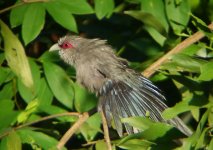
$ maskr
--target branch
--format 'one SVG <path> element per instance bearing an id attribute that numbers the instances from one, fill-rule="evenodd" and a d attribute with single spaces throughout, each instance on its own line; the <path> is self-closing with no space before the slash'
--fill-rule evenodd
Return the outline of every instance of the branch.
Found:
<path id="1" fill-rule="evenodd" d="M 107 149 L 110 150 L 112 150 L 111 143 L 109 135 L 109 132 L 107 123 L 106 118 L 102 110 L 100 111 L 101 115 L 102 121 L 104 132 L 104 137 L 107 145 Z"/>
<path id="2" fill-rule="evenodd" d="M 5 136 L 6 136 L 13 130 L 17 130 L 31 125 L 34 124 L 47 120 L 63 116 L 79 116 L 82 114 L 75 112 L 65 112 L 67 113 L 56 114 L 44 117 L 35 121 L 29 122 L 13 128 L 10 130 L 6 132 L 1 135 L 0 134 L 0 139 L 4 137 Z"/>
<path id="3" fill-rule="evenodd" d="M 169 60 L 170 57 L 175 54 L 179 53 L 187 47 L 198 41 L 204 37 L 206 35 L 201 31 L 199 31 L 195 33 L 191 36 L 186 39 L 182 42 L 180 43 L 166 54 L 159 59 L 146 69 L 142 72 L 143 76 L 147 77 L 148 78 L 154 74 L 160 67 L 162 64 Z M 212 23 L 209 25 L 208 26 L 210 30 L 213 30 L 213 23 Z"/>
<path id="4" fill-rule="evenodd" d="M 1 10 L 0 9 L 0 14 L 1 14 L 12 9 L 23 5 L 29 3 L 43 2 L 46 2 L 50 0 L 22 0 L 22 1 L 13 5 L 8 7 Z"/>
<path id="5" fill-rule="evenodd" d="M 63 149 L 62 148 L 67 142 L 71 137 L 79 128 L 89 117 L 89 116 L 88 112 L 86 112 L 81 115 L 79 117 L 78 121 L 73 124 L 70 128 L 63 136 L 60 140 L 57 146 L 57 149 L 59 150 Z"/>

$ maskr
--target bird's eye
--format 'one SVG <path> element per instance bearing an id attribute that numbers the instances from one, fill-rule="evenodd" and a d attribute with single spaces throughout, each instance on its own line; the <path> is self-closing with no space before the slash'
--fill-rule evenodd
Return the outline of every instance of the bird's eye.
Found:
<path id="1" fill-rule="evenodd" d="M 65 42 L 63 43 L 61 43 L 63 44 L 59 46 L 63 49 L 73 48 L 73 45 L 71 43 Z"/>

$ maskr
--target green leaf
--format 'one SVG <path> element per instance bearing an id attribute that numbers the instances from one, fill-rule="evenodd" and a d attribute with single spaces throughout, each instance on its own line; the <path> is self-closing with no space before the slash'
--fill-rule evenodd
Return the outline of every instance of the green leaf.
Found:
<path id="1" fill-rule="evenodd" d="M 209 111 L 209 108 L 203 115 L 200 121 L 194 134 L 190 137 L 184 140 L 184 144 L 179 148 L 182 150 L 182 149 L 186 150 L 185 149 L 189 150 L 188 149 L 190 150 L 193 145 L 193 147 L 198 143 L 198 139 L 199 139 L 201 135 L 203 130 L 204 130 L 204 127 L 206 123 Z"/>
<path id="2" fill-rule="evenodd" d="M 176 54 L 171 57 L 171 61 L 175 63 L 177 69 L 178 68 L 182 70 L 182 71 L 187 70 L 185 71 L 195 72 L 199 73 L 200 72 L 200 68 L 204 63 L 205 65 L 206 61 L 199 59 L 193 58 L 187 55 L 183 54 Z"/>
<path id="3" fill-rule="evenodd" d="M 73 84 L 72 80 L 68 77 L 64 70 L 58 66 L 52 63 L 46 62 L 44 64 L 43 62 L 45 76 L 47 81 L 49 85 L 51 90 L 52 90 L 53 94 L 57 99 L 60 102 L 69 108 L 73 108 L 73 101 L 74 95 L 73 88 Z"/>
<path id="4" fill-rule="evenodd" d="M 50 89 L 48 85 L 46 80 L 43 78 L 41 78 L 40 82 L 40 86 L 38 92 L 37 98 L 39 102 L 40 107 L 42 105 L 46 106 L 51 104 L 53 99 L 53 94 Z"/>
<path id="5" fill-rule="evenodd" d="M 58 142 L 56 139 L 41 132 L 37 132 L 29 129 L 22 129 L 18 131 L 18 133 L 20 136 L 23 142 L 26 143 L 33 145 L 31 146 L 35 145 L 39 146 L 39 148 L 48 150 L 51 149 L 56 149 L 56 144 L 57 146 Z M 64 148 L 62 148 L 62 150 L 66 149 Z"/>
<path id="6" fill-rule="evenodd" d="M 206 146 L 204 146 L 206 142 L 206 138 L 205 140 L 207 133 L 208 135 L 208 130 L 210 129 L 206 128 L 202 131 L 202 132 L 200 136 L 199 135 L 199 139 L 197 139 L 197 141 L 195 149 L 202 149 Z"/>
<path id="7" fill-rule="evenodd" d="M 13 91 L 13 85 L 14 87 L 13 82 L 8 82 L 8 83 L 4 85 L 2 89 L 0 91 L 0 98 L 3 99 L 12 99 L 12 98 L 16 93 L 16 91 Z"/>
<path id="8" fill-rule="evenodd" d="M 9 134 L 7 138 L 7 150 L 22 150 L 21 140 L 18 134 L 13 130 L 9 133 Z"/>
<path id="9" fill-rule="evenodd" d="M 1 30 L 2 36 L 3 34 L 4 42 L 5 56 L 8 63 L 8 64 L 12 70 L 21 80 L 25 86 L 31 89 L 33 89 L 33 81 L 31 71 L 29 65 L 24 49 L 22 45 L 18 39 L 11 31 L 7 26 L 8 25 L 4 24 L 0 19 Z"/>
<path id="10" fill-rule="evenodd" d="M 97 150 L 108 150 L 106 142 L 104 140 L 100 140 L 96 143 L 95 148 Z"/>
<path id="11" fill-rule="evenodd" d="M 60 114 L 64 113 L 68 113 L 68 111 L 58 106 L 50 105 L 40 105 L 38 109 L 39 111 L 44 112 L 50 115 Z M 71 116 L 67 114 L 67 115 L 60 117 L 55 118 L 59 120 L 62 122 L 74 122 L 79 118 L 76 116 Z"/>
<path id="12" fill-rule="evenodd" d="M 28 104 L 25 110 L 20 113 L 17 119 L 17 120 L 19 124 L 22 123 L 26 122 L 26 121 L 32 113 L 34 113 L 37 109 L 39 105 L 38 100 L 36 99 L 34 100 L 29 103 Z"/>
<path id="13" fill-rule="evenodd" d="M 191 112 L 193 116 L 193 117 L 198 123 L 200 115 L 200 111 L 199 108 L 193 107 L 192 109 L 191 107 Z"/>
<path id="14" fill-rule="evenodd" d="M 97 113 L 93 115 L 81 126 L 80 131 L 84 137 L 87 141 L 90 141 L 94 139 L 98 132 L 101 132 L 100 125 L 101 127 L 101 118 L 99 113 Z"/>
<path id="15" fill-rule="evenodd" d="M 76 32 L 77 32 L 77 26 L 75 20 L 73 16 L 67 8 L 63 8 L 61 4 L 59 3 L 54 2 L 52 3 L 46 3 L 45 7 L 50 15 L 51 15 L 56 22 L 65 28 L 71 31 Z M 62 9 L 59 9 L 60 8 Z"/>
<path id="16" fill-rule="evenodd" d="M 212 138 L 209 145 L 208 149 L 211 150 L 209 149 L 213 149 L 213 138 Z"/>
<path id="17" fill-rule="evenodd" d="M 163 111 L 162 115 L 164 119 L 171 119 L 175 117 L 179 114 L 190 110 L 191 109 L 189 108 L 194 106 L 189 106 L 189 102 L 193 97 L 193 95 L 191 94 L 189 95 L 183 99 L 184 100 L 180 102 L 175 105 L 174 107 L 168 108 L 167 109 Z"/>
<path id="18" fill-rule="evenodd" d="M 18 89 L 21 96 L 26 103 L 28 103 L 36 97 L 38 93 L 40 85 L 40 71 L 39 67 L 34 60 L 30 59 L 29 60 L 29 64 L 31 69 L 33 80 L 34 86 L 34 90 L 30 89 L 24 85 L 21 81 L 22 80 L 18 80 Z"/>
<path id="19" fill-rule="evenodd" d="M 153 28 L 149 26 L 146 26 L 144 27 L 146 30 L 152 37 L 159 45 L 163 46 L 166 40 L 166 37 L 165 37 L 156 30 Z"/>
<path id="20" fill-rule="evenodd" d="M 94 94 L 88 92 L 87 90 L 76 83 L 74 84 L 75 94 L 75 99 L 74 103 L 75 107 L 78 112 L 84 112 L 88 111 L 96 106 L 97 102 L 96 98 Z M 88 105 L 85 105 L 86 104 Z"/>
<path id="21" fill-rule="evenodd" d="M 187 0 L 182 0 L 178 3 L 174 0 L 167 0 L 165 1 L 166 7 L 166 12 L 169 22 L 172 27 L 172 28 L 176 34 L 180 34 L 181 33 L 183 29 L 185 29 L 187 25 L 190 18 L 190 8 L 189 4 Z"/>
<path id="22" fill-rule="evenodd" d="M 127 141 L 120 144 L 117 146 L 123 149 L 127 149 L 129 150 L 131 149 L 134 150 L 132 149 L 137 150 L 147 150 L 152 144 L 153 146 L 153 143 L 145 140 L 143 139 L 129 139 L 131 140 L 127 140 Z"/>
<path id="23" fill-rule="evenodd" d="M 132 11 L 125 11 L 124 13 L 130 16 L 131 16 L 136 19 L 142 22 L 146 25 L 152 27 L 161 34 L 164 35 L 166 35 L 166 31 L 161 23 L 162 22 L 159 22 L 157 18 L 151 14 L 146 12 L 138 11 L 134 11 L 134 10 Z"/>
<path id="24" fill-rule="evenodd" d="M 29 5 L 21 5 L 23 6 L 16 7 L 11 10 L 10 15 L 10 23 L 12 28 L 14 28 L 22 24 L 23 22 L 25 13 Z M 20 0 L 18 0 L 15 4 L 21 3 L 20 2 Z"/>
<path id="25" fill-rule="evenodd" d="M 0 65 L 0 85 L 11 80 L 14 76 L 14 75 L 11 70 L 11 69 L 5 67 L 1 67 Z"/>
<path id="26" fill-rule="evenodd" d="M 50 53 L 49 51 L 45 51 L 41 56 L 40 58 L 39 56 L 39 61 L 43 62 L 47 61 L 48 62 L 59 62 L 60 61 L 59 57 L 60 58 L 58 54 L 58 51 L 52 52 Z"/>
<path id="27" fill-rule="evenodd" d="M 209 114 L 208 119 L 209 126 L 213 126 L 213 107 L 212 107 Z"/>
<path id="28" fill-rule="evenodd" d="M 1 107 L 0 112 L 0 134 L 3 130 L 4 131 L 5 128 L 7 128 L 14 123 L 15 120 L 18 114 L 18 112 L 14 111 L 13 112 L 14 104 L 12 100 L 5 99 L 1 99 L 0 102 L 0 106 L 4 106 L 5 107 Z"/>
<path id="29" fill-rule="evenodd" d="M 86 0 L 71 0 L 73 1 L 67 0 L 56 0 L 60 3 L 61 3 L 62 8 L 66 8 L 67 9 L 73 14 L 89 14 L 94 13 L 93 9 L 92 8 L 87 2 Z"/>
<path id="30" fill-rule="evenodd" d="M 191 14 L 193 22 L 192 20 L 192 22 L 198 29 L 199 30 L 203 32 L 203 34 L 204 32 L 206 36 L 210 39 L 213 40 L 213 39 L 212 39 L 213 35 L 212 31 L 204 21 L 197 17 L 192 14 Z"/>
<path id="31" fill-rule="evenodd" d="M 7 148 L 7 137 L 5 137 L 1 139 L 0 146 L 0 150 L 6 150 Z"/>
<path id="32" fill-rule="evenodd" d="M 0 53 L 0 65 L 2 65 L 3 61 L 4 63 L 5 57 L 4 53 Z"/>
<path id="33" fill-rule="evenodd" d="M 195 44 L 193 44 L 185 48 L 181 51 L 181 53 L 187 55 L 192 56 L 198 53 L 200 51 L 198 50 L 203 50 L 203 47 L 199 45 Z"/>
<path id="34" fill-rule="evenodd" d="M 34 4 L 29 4 L 29 5 L 25 13 L 23 22 L 22 27 L 22 35 L 25 45 L 26 45 L 37 37 L 43 28 L 45 21 L 45 8 L 43 7 L 43 3 L 32 3 Z"/>
<path id="35" fill-rule="evenodd" d="M 209 62 L 201 66 L 201 73 L 199 77 L 199 80 L 206 81 L 208 81 L 213 80 L 213 62 Z"/>
<path id="36" fill-rule="evenodd" d="M 98 18 L 98 19 L 102 19 L 103 17 L 107 15 L 111 15 L 113 11 L 114 7 L 114 1 L 112 0 L 95 0 L 95 11 Z"/>
<path id="37" fill-rule="evenodd" d="M 167 19 L 165 12 L 165 6 L 162 0 L 141 0 L 141 10 L 142 12 L 146 12 L 152 14 L 163 26 L 165 31 L 168 32 L 169 27 Z"/>
<path id="38" fill-rule="evenodd" d="M 148 118 L 144 117 L 132 117 L 128 118 L 122 118 L 122 122 L 127 123 L 143 131 L 144 130 L 148 129 L 153 123 L 154 125 L 154 122 Z"/>

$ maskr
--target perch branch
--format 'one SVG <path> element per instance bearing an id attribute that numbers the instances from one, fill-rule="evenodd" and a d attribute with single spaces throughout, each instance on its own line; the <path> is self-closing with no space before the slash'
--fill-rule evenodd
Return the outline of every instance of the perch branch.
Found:
<path id="1" fill-rule="evenodd" d="M 102 110 L 100 111 L 101 115 L 102 121 L 104 133 L 104 137 L 107 145 L 108 150 L 112 150 L 111 143 L 109 135 L 109 132 L 107 122 L 104 114 Z"/>
<path id="2" fill-rule="evenodd" d="M 177 53 L 179 53 L 184 49 L 190 45 L 198 41 L 204 37 L 206 35 L 203 32 L 199 31 L 195 33 L 191 36 L 186 39 L 182 42 L 176 46 L 171 50 L 159 59 L 146 69 L 144 70 L 142 74 L 144 74 L 142 75 L 148 78 L 152 76 L 156 71 L 157 70 L 159 69 L 161 65 L 167 61 L 168 61 L 169 58 L 173 55 Z M 209 26 L 208 24 L 209 29 L 212 30 L 213 30 L 213 24 L 212 22 Z"/>
<path id="3" fill-rule="evenodd" d="M 59 150 L 63 149 L 62 148 L 67 142 L 71 137 L 79 128 L 89 117 L 89 116 L 88 112 L 86 112 L 81 115 L 79 117 L 78 121 L 75 122 L 70 128 L 63 136 L 60 140 L 57 146 L 57 149 Z"/>

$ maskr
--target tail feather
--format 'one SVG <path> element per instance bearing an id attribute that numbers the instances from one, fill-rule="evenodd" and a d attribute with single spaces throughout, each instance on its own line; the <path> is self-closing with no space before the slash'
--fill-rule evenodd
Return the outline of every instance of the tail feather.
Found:
<path id="1" fill-rule="evenodd" d="M 122 126 L 121 118 L 125 118 L 135 116 L 145 116 L 148 111 L 151 119 L 155 121 L 165 122 L 172 125 L 177 128 L 187 136 L 191 135 L 192 133 L 184 123 L 178 117 L 168 120 L 163 119 L 161 113 L 168 107 L 164 104 L 165 98 L 161 93 L 159 89 L 155 86 L 147 79 L 139 75 L 138 78 L 134 80 L 124 81 L 119 81 L 121 82 L 111 80 L 107 81 L 99 93 L 100 97 L 99 105 L 98 109 L 103 111 L 106 117 L 108 125 L 110 126 L 113 119 L 115 127 L 120 137 L 123 135 L 123 126 L 124 126 L 128 134 L 134 133 L 139 131 L 134 128 L 125 122 Z"/>

